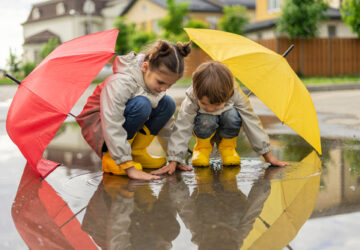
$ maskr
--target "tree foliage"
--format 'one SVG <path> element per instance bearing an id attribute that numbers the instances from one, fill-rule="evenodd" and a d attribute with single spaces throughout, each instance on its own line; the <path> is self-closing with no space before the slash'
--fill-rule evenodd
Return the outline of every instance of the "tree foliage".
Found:
<path id="1" fill-rule="evenodd" d="M 47 43 L 43 45 L 41 50 L 40 53 L 40 59 L 42 60 L 47 56 L 58 46 L 59 46 L 59 40 L 56 38 L 50 38 Z"/>
<path id="2" fill-rule="evenodd" d="M 115 20 L 114 27 L 119 30 L 115 48 L 115 52 L 120 55 L 124 55 L 132 50 L 131 41 L 131 36 L 134 32 L 135 28 L 135 24 L 127 24 L 124 17 L 119 17 Z"/>
<path id="3" fill-rule="evenodd" d="M 170 38 L 171 36 L 175 36 L 179 35 L 184 32 L 183 31 L 183 24 L 185 19 L 187 18 L 189 2 L 176 3 L 175 0 L 167 0 L 166 3 L 167 1 L 166 7 L 167 5 L 168 14 L 163 18 L 159 20 L 159 26 L 163 28 L 164 30 L 164 34 L 165 38 Z"/>
<path id="4" fill-rule="evenodd" d="M 341 7 L 340 11 L 341 11 L 342 18 L 345 22 L 347 24 L 350 26 L 352 31 L 357 34 L 358 38 L 360 38 L 360 0 L 344 0 Z"/>
<path id="5" fill-rule="evenodd" d="M 325 12 L 328 8 L 328 4 L 323 0 L 288 0 L 283 3 L 282 9 L 282 13 L 276 24 L 278 32 L 286 34 L 290 39 L 297 38 L 307 38 L 316 37 L 318 31 L 317 26 L 318 22 L 325 19 Z"/>
<path id="6" fill-rule="evenodd" d="M 19 73 L 20 71 L 20 64 L 21 62 L 18 56 L 13 52 L 11 48 L 9 50 L 9 57 L 7 61 L 7 65 L 9 66 L 9 72 L 13 74 Z"/>
<path id="7" fill-rule="evenodd" d="M 247 14 L 247 10 L 246 7 L 242 6 L 228 6 L 223 8 L 223 10 L 224 16 L 220 19 L 219 24 L 219 28 L 222 30 L 233 33 L 241 35 L 244 32 L 246 24 L 249 22 L 249 18 Z"/>

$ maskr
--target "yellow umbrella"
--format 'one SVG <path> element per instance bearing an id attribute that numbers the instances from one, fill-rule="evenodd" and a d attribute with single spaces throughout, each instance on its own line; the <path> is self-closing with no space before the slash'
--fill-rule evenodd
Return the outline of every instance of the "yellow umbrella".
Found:
<path id="1" fill-rule="evenodd" d="M 268 106 L 281 121 L 289 126 L 301 136 L 321 154 L 321 146 L 319 128 L 315 109 L 310 95 L 305 87 L 289 65 L 284 57 L 242 36 L 217 30 L 200 29 L 184 28 L 190 38 L 214 60 L 219 61 L 227 65 L 237 79 L 238 79 L 250 90 Z"/>
<path id="2" fill-rule="evenodd" d="M 320 184 L 320 179 L 321 161 L 314 150 L 310 154 L 299 163 L 295 163 L 291 166 L 287 167 L 284 179 L 274 179 L 271 183 L 271 191 L 269 196 L 265 203 L 262 211 L 258 218 L 256 219 L 252 229 L 244 241 L 241 249 L 282 249 L 294 238 L 301 227 L 310 216 L 314 208 L 317 197 Z"/>

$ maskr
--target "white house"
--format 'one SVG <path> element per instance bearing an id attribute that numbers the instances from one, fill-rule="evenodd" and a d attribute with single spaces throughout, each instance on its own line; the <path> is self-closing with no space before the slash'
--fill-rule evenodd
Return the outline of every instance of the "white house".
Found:
<path id="1" fill-rule="evenodd" d="M 24 46 L 24 61 L 38 61 L 41 48 L 50 38 L 57 38 L 61 43 L 83 35 L 113 28 L 114 21 L 128 4 L 130 0 L 50 0 L 33 5 L 30 13 L 27 19 L 23 24 Z"/>

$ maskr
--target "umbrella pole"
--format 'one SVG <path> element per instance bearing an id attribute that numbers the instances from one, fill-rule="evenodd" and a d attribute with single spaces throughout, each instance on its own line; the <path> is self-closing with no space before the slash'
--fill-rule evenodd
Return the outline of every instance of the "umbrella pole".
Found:
<path id="1" fill-rule="evenodd" d="M 290 46 L 282 55 L 284 58 L 291 52 L 294 47 L 294 44 L 291 44 Z M 248 97 L 252 94 L 251 90 L 247 96 Z"/>
<path id="2" fill-rule="evenodd" d="M 6 73 L 5 76 L 7 77 L 19 85 L 20 85 L 21 82 L 12 76 Z"/>

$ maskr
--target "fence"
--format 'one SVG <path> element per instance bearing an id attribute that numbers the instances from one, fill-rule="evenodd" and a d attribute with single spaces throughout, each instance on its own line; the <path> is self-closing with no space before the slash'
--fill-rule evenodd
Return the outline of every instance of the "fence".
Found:
<path id="1" fill-rule="evenodd" d="M 360 74 L 360 39 L 352 38 L 315 38 L 306 40 L 302 39 L 289 40 L 285 38 L 277 38 L 273 39 L 265 39 L 257 40 L 255 41 L 270 49 L 280 54 L 282 54 L 292 43 L 296 46 L 286 58 L 289 63 L 295 72 L 304 76 L 330 76 L 352 74 Z M 186 61 L 185 77 L 191 77 L 192 73 L 200 63 L 210 60 L 210 57 L 205 54 L 201 49 L 193 49 Z"/>

